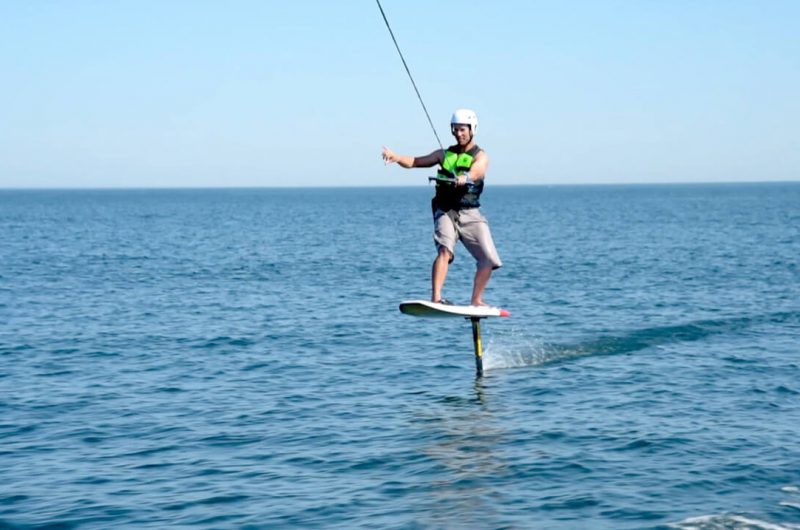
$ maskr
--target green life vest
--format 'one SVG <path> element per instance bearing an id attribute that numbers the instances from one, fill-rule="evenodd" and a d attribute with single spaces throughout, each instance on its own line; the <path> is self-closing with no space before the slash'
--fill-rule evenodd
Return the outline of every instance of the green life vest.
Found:
<path id="1" fill-rule="evenodd" d="M 483 178 L 475 182 L 469 182 L 464 186 L 456 186 L 452 183 L 444 182 L 437 182 L 436 189 L 436 194 L 432 202 L 433 208 L 445 211 L 479 207 L 479 197 L 483 190 Z M 477 145 L 462 154 L 458 152 L 459 146 L 455 145 L 447 148 L 437 174 L 442 177 L 454 178 L 467 172 L 471 167 L 477 154 L 482 151 Z"/>

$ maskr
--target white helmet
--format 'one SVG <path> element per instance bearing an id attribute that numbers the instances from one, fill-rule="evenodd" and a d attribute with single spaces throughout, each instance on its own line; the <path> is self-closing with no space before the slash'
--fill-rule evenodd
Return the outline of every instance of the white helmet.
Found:
<path id="1" fill-rule="evenodd" d="M 475 112 L 469 109 L 458 109 L 453 114 L 451 120 L 451 132 L 453 131 L 453 127 L 457 124 L 463 124 L 470 125 L 472 135 L 475 136 L 478 124 L 478 120 Z"/>

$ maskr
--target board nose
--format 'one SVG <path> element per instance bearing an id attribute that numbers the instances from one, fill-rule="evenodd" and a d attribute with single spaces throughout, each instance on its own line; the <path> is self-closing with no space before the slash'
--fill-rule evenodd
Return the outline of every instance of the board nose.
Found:
<path id="1" fill-rule="evenodd" d="M 510 313 L 509 311 L 505 309 L 501 309 L 500 312 L 500 317 L 510 317 Z"/>

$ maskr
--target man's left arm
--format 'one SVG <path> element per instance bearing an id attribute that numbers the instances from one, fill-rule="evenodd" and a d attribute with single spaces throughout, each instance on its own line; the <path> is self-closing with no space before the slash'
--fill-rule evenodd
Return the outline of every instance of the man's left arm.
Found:
<path id="1" fill-rule="evenodd" d="M 486 173 L 489 161 L 489 157 L 481 150 L 476 156 L 467 174 L 470 181 L 476 183 L 485 178 Z M 467 179 L 466 174 L 457 178 L 459 186 L 460 185 L 466 184 Z"/>

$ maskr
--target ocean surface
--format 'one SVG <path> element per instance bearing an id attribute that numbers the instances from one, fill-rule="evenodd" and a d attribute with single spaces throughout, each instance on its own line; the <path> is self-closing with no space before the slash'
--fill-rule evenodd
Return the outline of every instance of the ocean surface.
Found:
<path id="1" fill-rule="evenodd" d="M 429 204 L 432 188 L 59 191 L 0 191 L 0 529 L 214 528 L 737 529 L 800 529 L 800 183 L 624 186 L 494 187 L 488 183 L 483 207 L 504 265 L 491 279 L 485 300 L 511 310 L 512 318 L 483 321 L 486 375 L 476 379 L 469 322 L 410 318 L 396 309 L 402 299 L 428 297 L 433 246 Z M 458 303 L 468 303 L 475 261 L 460 246 L 443 294 Z"/>

